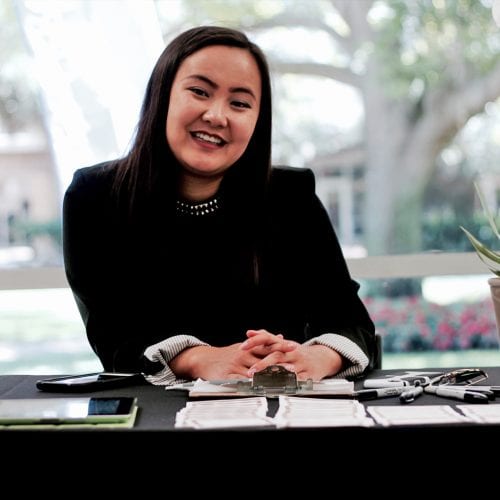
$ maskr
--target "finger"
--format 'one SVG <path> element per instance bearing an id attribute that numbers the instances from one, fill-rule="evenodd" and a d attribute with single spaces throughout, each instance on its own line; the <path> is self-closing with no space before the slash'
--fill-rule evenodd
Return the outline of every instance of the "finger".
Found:
<path id="1" fill-rule="evenodd" d="M 261 333 L 255 335 L 250 337 L 240 345 L 240 349 L 245 350 L 253 349 L 258 346 L 265 346 L 277 344 L 275 350 L 281 350 L 285 352 L 290 351 L 294 349 L 299 345 L 297 342 L 285 340 L 282 334 L 275 335 L 265 331 L 261 331 Z"/>
<path id="2" fill-rule="evenodd" d="M 250 338 L 260 335 L 269 335 L 272 337 L 276 337 L 282 339 L 284 338 L 283 334 L 274 334 L 264 329 L 260 329 L 258 330 L 248 330 L 246 331 L 246 335 L 249 339 Z"/>
<path id="3" fill-rule="evenodd" d="M 254 336 L 251 336 L 240 345 L 240 349 L 246 350 L 251 349 L 257 346 L 262 345 L 268 345 L 281 340 L 270 334 L 266 332 L 264 333 L 260 333 Z"/>
<path id="4" fill-rule="evenodd" d="M 247 330 L 246 335 L 246 336 L 250 338 L 263 333 L 268 333 L 267 331 L 263 329 L 258 329 L 260 330 Z"/>
<path id="5" fill-rule="evenodd" d="M 273 340 L 268 338 L 262 339 L 253 338 L 243 342 L 240 346 L 240 350 L 249 350 L 253 352 L 258 355 L 261 355 L 279 351 L 284 352 L 289 352 L 294 350 L 301 344 L 291 341 L 285 341 L 281 339 L 277 339 Z"/>
<path id="6" fill-rule="evenodd" d="M 279 364 L 283 364 L 287 362 L 285 353 L 279 351 L 270 354 L 264 358 L 260 360 L 254 364 L 249 368 L 248 373 L 250 377 L 256 372 L 264 369 L 269 366 Z"/>
<path id="7" fill-rule="evenodd" d="M 277 342 L 273 344 L 267 345 L 261 345 L 248 349 L 252 354 L 260 358 L 262 358 L 274 352 L 280 352 L 284 353 L 291 352 L 295 350 L 299 344 L 291 342 L 286 341 L 284 342 Z"/>
<path id="8" fill-rule="evenodd" d="M 297 342 L 293 341 L 282 341 L 284 342 L 272 344 L 273 349 L 276 345 L 276 350 L 280 350 L 283 352 L 289 352 L 293 351 L 299 347 L 301 345 Z"/>

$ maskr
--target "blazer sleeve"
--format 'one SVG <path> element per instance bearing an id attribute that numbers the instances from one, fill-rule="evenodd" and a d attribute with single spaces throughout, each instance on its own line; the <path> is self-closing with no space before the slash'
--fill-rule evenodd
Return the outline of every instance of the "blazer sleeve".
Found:
<path id="1" fill-rule="evenodd" d="M 286 200 L 282 200 L 281 206 L 287 207 L 288 215 L 283 215 L 283 220 L 286 216 L 291 222 L 290 232 L 295 235 L 295 271 L 299 273 L 306 293 L 301 294 L 306 305 L 307 317 L 307 338 L 319 337 L 324 334 L 331 333 L 343 336 L 355 343 L 369 358 L 369 367 L 373 366 L 375 351 L 375 328 L 366 308 L 358 295 L 359 285 L 351 276 L 335 231 L 325 208 L 315 192 L 315 180 L 313 172 L 309 169 L 301 169 L 292 178 L 290 174 L 286 189 Z"/>
<path id="2" fill-rule="evenodd" d="M 105 370 L 110 371 L 139 372 L 153 373 L 160 366 L 153 366 L 142 354 L 149 343 L 136 333 L 141 331 L 141 325 L 137 324 L 136 315 L 131 313 L 136 305 L 127 302 L 127 294 L 122 291 L 127 289 L 127 273 L 121 258 L 118 212 L 110 194 L 110 177 L 104 164 L 77 170 L 70 185 L 66 190 L 63 202 L 63 250 L 66 275 L 84 323 L 90 345 L 99 358 Z"/>

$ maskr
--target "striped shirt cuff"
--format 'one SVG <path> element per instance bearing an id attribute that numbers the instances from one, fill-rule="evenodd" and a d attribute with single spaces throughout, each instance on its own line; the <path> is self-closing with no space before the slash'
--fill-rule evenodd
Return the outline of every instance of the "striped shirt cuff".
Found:
<path id="1" fill-rule="evenodd" d="M 178 379 L 174 373 L 170 368 L 168 364 L 172 359 L 185 349 L 192 347 L 209 345 L 193 336 L 185 335 L 177 335 L 164 340 L 148 347 L 144 352 L 144 356 L 152 362 L 159 362 L 165 367 L 157 373 L 150 375 L 145 375 L 145 379 L 153 385 L 160 385 L 167 386 L 188 381 L 184 379 Z"/>
<path id="2" fill-rule="evenodd" d="M 347 368 L 336 374 L 333 378 L 344 378 L 350 376 L 355 376 L 361 374 L 366 368 L 369 362 L 368 358 L 358 345 L 344 336 L 336 334 L 328 333 L 311 339 L 305 342 L 303 345 L 313 345 L 318 344 L 326 346 L 336 351 L 351 363 Z"/>

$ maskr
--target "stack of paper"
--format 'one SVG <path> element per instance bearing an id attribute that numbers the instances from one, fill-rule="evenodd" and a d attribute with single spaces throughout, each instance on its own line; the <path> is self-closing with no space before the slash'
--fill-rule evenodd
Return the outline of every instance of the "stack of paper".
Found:
<path id="1" fill-rule="evenodd" d="M 458 405 L 457 408 L 461 410 L 465 415 L 473 420 L 473 421 L 481 423 L 500 423 L 500 405 L 496 404 L 486 405 Z"/>
<path id="2" fill-rule="evenodd" d="M 267 401 L 265 397 L 255 397 L 251 398 L 224 400 L 217 400 L 190 402 L 181 410 L 176 415 L 175 427 L 186 427 L 199 429 L 216 428 L 223 428 L 273 425 L 272 420 L 266 416 L 267 412 Z"/>
<path id="3" fill-rule="evenodd" d="M 441 424 L 471 422 L 472 419 L 461 414 L 456 411 L 451 407 L 446 405 L 420 405 L 400 406 L 371 406 L 367 408 L 370 415 L 380 424 L 385 426 L 396 425 Z"/>
<path id="4" fill-rule="evenodd" d="M 356 400 L 348 399 L 333 399 L 301 398 L 285 396 L 279 396 L 279 408 L 274 418 L 274 422 L 277 427 L 313 427 L 362 426 L 366 427 L 374 425 L 373 420 L 367 416 L 363 405 Z"/>

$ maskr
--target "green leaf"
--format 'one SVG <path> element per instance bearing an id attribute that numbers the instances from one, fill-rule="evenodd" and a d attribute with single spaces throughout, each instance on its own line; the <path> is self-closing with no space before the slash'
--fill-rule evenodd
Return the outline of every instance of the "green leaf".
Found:
<path id="1" fill-rule="evenodd" d="M 482 206 L 483 210 L 487 217 L 494 234 L 496 235 L 498 239 L 500 239 L 500 235 L 494 219 L 493 215 L 489 209 L 484 198 L 484 196 L 479 186 L 480 185 L 475 182 L 474 181 L 474 185 Z"/>
<path id="2" fill-rule="evenodd" d="M 463 230 L 474 247 L 477 253 L 480 258 L 492 272 L 498 276 L 500 276 L 500 253 L 494 251 L 488 248 L 484 245 L 475 237 L 467 230 L 461 226 L 459 227 Z"/>

